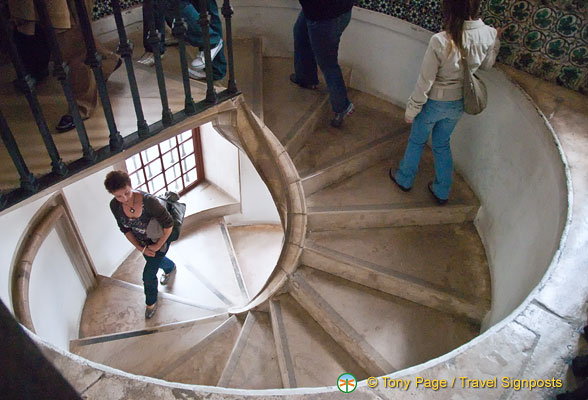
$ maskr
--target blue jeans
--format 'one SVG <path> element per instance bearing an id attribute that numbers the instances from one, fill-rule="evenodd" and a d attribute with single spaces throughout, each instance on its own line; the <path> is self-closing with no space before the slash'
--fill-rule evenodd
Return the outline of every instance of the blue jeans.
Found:
<path id="1" fill-rule="evenodd" d="M 192 2 L 185 0 L 180 0 L 180 10 L 182 17 L 186 23 L 187 27 L 186 40 L 190 45 L 198 47 L 204 51 L 204 45 L 202 29 L 198 21 L 200 14 Z M 211 48 L 217 46 L 222 38 L 222 25 L 217 4 L 215 0 L 207 0 L 207 9 L 210 14 L 210 21 L 209 30 L 210 44 Z M 226 74 L 227 64 L 223 48 L 217 55 L 212 62 L 213 76 L 214 80 L 222 79 Z"/>
<path id="2" fill-rule="evenodd" d="M 297 82 L 303 85 L 318 85 L 317 63 L 325 78 L 328 87 L 332 109 L 336 113 L 344 112 L 349 104 L 346 88 L 338 61 L 338 52 L 341 35 L 351 20 L 351 11 L 329 20 L 319 21 L 308 20 L 301 11 L 294 26 L 294 65 Z"/>
<path id="3" fill-rule="evenodd" d="M 149 306 L 153 305 L 157 300 L 158 294 L 158 286 L 157 273 L 160 267 L 165 273 L 169 273 L 173 270 L 175 263 L 165 256 L 169 247 L 169 242 L 165 251 L 157 251 L 154 257 L 151 257 L 144 255 L 146 262 L 143 272 L 144 291 L 146 296 L 146 304 Z"/>
<path id="4" fill-rule="evenodd" d="M 409 139 L 404 156 L 395 175 L 396 181 L 402 186 L 408 188 L 412 187 L 418 168 L 423 149 L 432 131 L 432 142 L 435 170 L 435 179 L 433 183 L 433 191 L 438 198 L 448 199 L 452 182 L 453 164 L 450 146 L 450 137 L 458 121 L 463 113 L 463 100 L 449 101 L 438 101 L 429 99 L 424 105 L 421 111 L 416 117 L 413 122 Z"/>

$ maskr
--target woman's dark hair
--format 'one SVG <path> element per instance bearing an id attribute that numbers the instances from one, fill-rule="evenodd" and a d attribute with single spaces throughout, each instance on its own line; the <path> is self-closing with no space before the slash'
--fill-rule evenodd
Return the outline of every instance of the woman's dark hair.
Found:
<path id="1" fill-rule="evenodd" d="M 127 186 L 132 187 L 131 181 L 129 175 L 124 171 L 116 170 L 108 173 L 105 179 L 104 184 L 106 189 L 109 193 L 113 193 L 113 192 L 124 188 Z"/>
<path id="2" fill-rule="evenodd" d="M 480 0 L 443 0 L 442 5 L 444 29 L 450 36 L 453 42 L 460 49 L 462 45 L 463 24 L 465 20 L 472 19 L 479 19 Z"/>

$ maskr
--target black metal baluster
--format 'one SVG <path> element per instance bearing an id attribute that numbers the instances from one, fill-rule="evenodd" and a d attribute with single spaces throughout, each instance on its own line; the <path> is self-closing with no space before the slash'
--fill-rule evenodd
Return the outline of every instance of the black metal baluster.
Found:
<path id="1" fill-rule="evenodd" d="M 3 35 L 7 40 L 11 60 L 17 74 L 17 78 L 24 93 L 49 155 L 51 159 L 52 171 L 57 174 L 64 175 L 68 174 L 68 169 L 61 159 L 50 132 L 34 89 L 34 81 L 30 75 L 26 72 L 17 50 L 14 40 L 12 26 L 9 22 L 7 17 L 8 13 L 4 3 L 0 3 L 0 23 Z"/>
<path id="2" fill-rule="evenodd" d="M 183 83 L 185 94 L 185 107 L 184 111 L 187 115 L 191 115 L 195 113 L 196 109 L 194 101 L 192 97 L 189 74 L 186 55 L 185 35 L 187 30 L 180 11 L 180 0 L 173 0 L 174 19 L 172 29 L 173 36 L 177 38 L 178 42 Z"/>
<path id="3" fill-rule="evenodd" d="M 160 45 L 161 32 L 156 29 L 155 24 L 152 0 L 144 0 L 143 5 L 148 22 L 149 32 L 148 31 L 147 41 L 151 46 L 154 56 L 156 73 L 162 106 L 162 122 L 164 126 L 169 126 L 173 124 L 173 115 L 169 107 L 167 95 L 163 69 L 161 60 Z"/>
<path id="4" fill-rule="evenodd" d="M 28 191 L 35 192 L 38 190 L 39 185 L 36 179 L 29 170 L 25 162 L 4 116 L 0 109 L 0 133 L 3 142 L 10 155 L 17 170 L 20 176 L 21 188 Z"/>
<path id="5" fill-rule="evenodd" d="M 84 124 L 80 115 L 78 107 L 72 92 L 71 83 L 69 79 L 69 67 L 63 60 L 55 32 L 52 26 L 45 2 L 42 0 L 33 0 L 42 25 L 44 33 L 50 46 L 54 61 L 54 74 L 61 83 L 71 113 L 76 127 L 83 151 L 83 158 L 89 161 L 96 161 L 96 155 L 90 143 Z"/>
<path id="6" fill-rule="evenodd" d="M 206 0 L 199 0 L 200 12 L 199 23 L 201 26 L 203 37 L 205 61 L 205 69 L 207 85 L 206 101 L 212 103 L 216 103 L 217 99 L 216 93 L 214 87 L 211 52 L 209 28 L 209 19 Z"/>
<path id="7" fill-rule="evenodd" d="M 92 31 L 91 25 L 84 0 L 74 0 L 80 25 L 80 28 L 83 35 L 86 46 L 87 56 L 85 62 L 93 71 L 97 85 L 98 91 L 109 130 L 109 143 L 111 151 L 117 151 L 122 149 L 123 145 L 123 139 L 117 129 L 103 73 L 101 67 L 101 61 L 102 57 L 97 52 Z"/>
<path id="8" fill-rule="evenodd" d="M 128 39 L 126 33 L 122 16 L 122 12 L 119 0 L 111 0 L 111 4 L 113 9 L 115 20 L 120 41 L 119 47 L 119 53 L 124 60 L 133 101 L 137 120 L 138 135 L 142 137 L 149 135 L 149 128 L 143 114 L 139 93 L 132 60 L 133 45 Z"/>
<path id="9" fill-rule="evenodd" d="M 224 16 L 225 20 L 226 37 L 225 39 L 227 46 L 227 51 L 229 71 L 228 88 L 229 93 L 235 93 L 238 91 L 235 78 L 234 68 L 233 47 L 232 28 L 232 24 L 231 19 L 234 12 L 230 4 L 230 0 L 224 0 L 222 7 L 222 15 Z"/>

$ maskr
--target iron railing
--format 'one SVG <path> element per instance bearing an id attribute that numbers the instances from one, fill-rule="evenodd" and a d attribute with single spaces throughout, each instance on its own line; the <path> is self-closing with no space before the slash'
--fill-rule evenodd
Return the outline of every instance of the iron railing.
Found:
<path id="1" fill-rule="evenodd" d="M 145 119 L 132 60 L 132 45 L 127 36 L 123 22 L 120 0 L 111 0 L 119 39 L 119 51 L 125 65 L 137 123 L 137 130 L 123 138 L 118 131 L 106 83 L 101 67 L 101 58 L 97 51 L 91 24 L 84 0 L 73 0 L 85 43 L 87 56 L 85 62 L 93 72 L 109 132 L 109 145 L 96 150 L 92 148 L 72 90 L 68 66 L 63 60 L 55 31 L 51 24 L 45 0 L 33 0 L 43 32 L 50 46 L 54 63 L 54 74 L 60 82 L 74 121 L 82 150 L 82 157 L 66 165 L 61 158 L 45 119 L 42 107 L 37 97 L 33 78 L 26 72 L 15 42 L 13 26 L 10 20 L 6 2 L 0 0 L 0 34 L 6 38 L 10 59 L 16 72 L 18 85 L 23 91 L 51 161 L 51 172 L 36 178 L 29 170 L 0 106 L 0 131 L 3 142 L 20 176 L 20 187 L 0 194 L 0 211 L 13 205 L 61 181 L 149 138 L 192 115 L 202 112 L 215 104 L 225 101 L 239 94 L 235 81 L 231 19 L 233 11 L 229 0 L 223 0 L 221 12 L 225 19 L 226 36 L 224 41 L 226 46 L 228 62 L 228 87 L 219 93 L 215 91 L 210 50 L 211 48 L 208 27 L 210 22 L 205 0 L 197 0 L 200 12 L 199 22 L 203 32 L 206 80 L 206 98 L 196 103 L 192 97 L 185 40 L 186 26 L 180 13 L 180 0 L 168 0 L 173 18 L 172 32 L 178 43 L 185 100 L 184 110 L 174 113 L 170 110 L 159 46 L 160 34 L 156 28 L 153 11 L 153 0 L 144 0 L 143 5 L 149 31 L 146 39 L 151 43 L 154 54 L 155 68 L 162 107 L 162 118 L 149 126 Z"/>

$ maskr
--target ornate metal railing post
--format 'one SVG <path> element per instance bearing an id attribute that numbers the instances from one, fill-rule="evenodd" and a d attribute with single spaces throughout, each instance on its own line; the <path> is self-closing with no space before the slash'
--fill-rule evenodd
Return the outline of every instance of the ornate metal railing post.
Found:
<path id="1" fill-rule="evenodd" d="M 182 77 L 185 94 L 185 105 L 184 112 L 188 115 L 193 115 L 196 111 L 196 107 L 191 92 L 189 73 L 187 64 L 186 51 L 185 36 L 187 29 L 184 21 L 181 15 L 180 8 L 180 0 L 173 0 L 173 5 L 174 17 L 172 29 L 173 36 L 178 39 L 178 43 L 182 73 Z"/>
<path id="2" fill-rule="evenodd" d="M 101 55 L 98 54 L 94 40 L 91 25 L 84 0 L 74 0 L 80 25 L 81 31 L 83 35 L 86 46 L 87 56 L 85 62 L 92 70 L 94 74 L 98 91 L 109 130 L 110 133 L 109 138 L 110 149 L 113 151 L 121 150 L 123 146 L 123 139 L 117 129 L 104 77 L 101 66 Z"/>
<path id="3" fill-rule="evenodd" d="M 222 14 L 225 19 L 226 38 L 227 49 L 228 65 L 229 69 L 228 88 L 229 93 L 235 93 L 238 91 L 235 78 L 234 65 L 233 49 L 232 26 L 232 20 L 233 10 L 230 4 L 230 0 L 224 0 L 222 7 Z"/>
<path id="4" fill-rule="evenodd" d="M 111 4 L 113 9 L 116 24 L 120 42 L 119 47 L 118 45 L 119 52 L 125 63 L 129 83 L 137 121 L 138 136 L 142 137 L 149 135 L 149 128 L 145 119 L 144 116 L 140 99 L 140 96 L 134 70 L 132 58 L 133 46 L 127 37 L 122 16 L 122 12 L 119 0 L 111 0 Z"/>
<path id="5" fill-rule="evenodd" d="M 205 62 L 205 69 L 207 85 L 206 101 L 212 103 L 216 103 L 217 99 L 214 87 L 214 82 L 212 66 L 211 49 L 210 42 L 209 23 L 210 25 L 207 7 L 206 0 L 199 0 L 200 15 L 199 20 L 203 37 Z"/>
<path id="6" fill-rule="evenodd" d="M 25 162 L 4 116 L 0 109 L 0 133 L 3 142 L 11 157 L 20 177 L 21 187 L 25 190 L 32 192 L 36 192 L 39 186 L 37 181 L 33 175 L 29 170 Z"/>
<path id="7" fill-rule="evenodd" d="M 163 68 L 161 60 L 160 44 L 161 34 L 155 27 L 155 16 L 153 10 L 153 0 L 144 0 L 143 5 L 147 19 L 149 31 L 147 37 L 147 41 L 151 46 L 154 56 L 156 73 L 162 106 L 162 122 L 164 126 L 169 126 L 173 124 L 173 115 L 169 107 L 164 76 Z M 159 4 L 158 5 L 158 12 L 163 12 L 160 6 L 164 6 Z"/>
<path id="8" fill-rule="evenodd" d="M 36 10 L 39 15 L 47 41 L 50 46 L 54 61 L 54 74 L 61 83 L 69 108 L 75 124 L 83 151 L 83 158 L 89 161 L 96 161 L 96 155 L 90 143 L 84 124 L 80 115 L 79 110 L 72 91 L 71 83 L 69 79 L 69 66 L 63 60 L 55 32 L 52 26 L 45 1 L 41 0 L 33 0 Z"/>
<path id="9" fill-rule="evenodd" d="M 64 175 L 68 174 L 68 169 L 61 159 L 48 127 L 34 89 L 34 80 L 26 71 L 18 53 L 14 39 L 13 29 L 7 17 L 8 13 L 4 2 L 0 2 L 0 20 L 1 30 L 4 36 L 7 40 L 10 57 L 17 74 L 17 78 L 24 93 L 49 155 L 51 159 L 52 171 L 57 174 Z"/>

